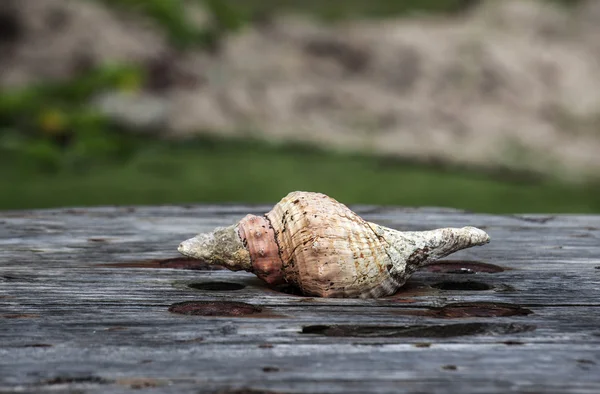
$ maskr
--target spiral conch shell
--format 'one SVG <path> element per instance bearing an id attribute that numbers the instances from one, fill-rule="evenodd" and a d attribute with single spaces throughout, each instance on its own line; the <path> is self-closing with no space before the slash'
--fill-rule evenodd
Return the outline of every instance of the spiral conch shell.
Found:
<path id="1" fill-rule="evenodd" d="M 232 226 L 215 229 L 212 233 L 201 234 L 180 244 L 179 251 L 186 256 L 201 259 L 213 264 L 223 265 L 232 270 L 244 270 L 252 272 L 271 286 L 287 284 L 297 288 L 305 295 L 328 297 L 356 297 L 367 298 L 387 296 L 395 293 L 420 266 L 459 250 L 489 242 L 489 236 L 483 231 L 474 227 L 448 228 L 417 232 L 404 232 L 384 227 L 364 220 L 346 206 L 323 194 L 307 192 L 292 192 L 285 197 L 269 212 L 263 216 L 248 215 Z"/>

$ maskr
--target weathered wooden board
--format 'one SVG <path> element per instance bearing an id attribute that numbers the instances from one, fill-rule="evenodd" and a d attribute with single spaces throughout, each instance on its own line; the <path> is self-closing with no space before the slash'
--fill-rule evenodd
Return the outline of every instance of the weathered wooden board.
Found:
<path id="1" fill-rule="evenodd" d="M 177 243 L 197 233 L 234 222 L 247 213 L 263 213 L 270 208 L 233 206 L 210 206 L 71 209 L 0 212 L 0 392 L 125 392 L 142 389 L 151 392 L 382 393 L 411 392 L 534 393 L 600 393 L 600 216 L 544 215 L 506 216 L 480 215 L 451 210 L 355 207 L 366 219 L 399 229 L 415 230 L 450 226 L 475 225 L 487 229 L 493 240 L 489 245 L 460 252 L 445 263 L 428 267 L 415 275 L 404 290 L 391 297 L 375 300 L 309 298 L 269 290 L 250 274 L 211 269 L 177 256 Z M 216 316 L 197 316 L 169 312 L 175 308 L 193 308 L 200 301 L 212 301 Z M 259 308 L 234 316 L 224 316 L 229 302 L 246 302 Z"/>

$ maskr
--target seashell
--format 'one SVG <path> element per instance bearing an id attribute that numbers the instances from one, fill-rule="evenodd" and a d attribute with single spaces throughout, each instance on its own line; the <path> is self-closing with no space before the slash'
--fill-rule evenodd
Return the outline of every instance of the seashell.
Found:
<path id="1" fill-rule="evenodd" d="M 474 227 L 436 229 L 431 231 L 403 232 L 365 221 L 343 204 L 323 194 L 308 192 L 292 192 L 275 205 L 272 210 L 263 216 L 248 215 L 232 226 L 219 228 L 210 233 L 200 234 L 181 243 L 178 249 L 180 253 L 193 258 L 202 259 L 209 263 L 222 265 L 234 271 L 241 270 L 252 272 L 271 286 L 290 285 L 299 289 L 302 294 L 325 297 L 356 297 L 367 298 L 387 296 L 396 292 L 417 269 L 425 264 L 465 248 L 488 243 L 490 238 L 485 232 Z"/>

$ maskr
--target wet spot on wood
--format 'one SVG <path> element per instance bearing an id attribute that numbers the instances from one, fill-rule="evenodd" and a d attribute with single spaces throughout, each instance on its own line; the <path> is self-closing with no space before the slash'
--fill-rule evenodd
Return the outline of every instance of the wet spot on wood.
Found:
<path id="1" fill-rule="evenodd" d="M 122 326 L 114 326 L 106 329 L 106 331 L 121 331 L 128 330 L 128 327 Z"/>
<path id="2" fill-rule="evenodd" d="M 412 337 L 445 338 L 476 335 L 499 335 L 512 334 L 526 332 L 535 330 L 536 326 L 523 324 L 509 323 L 460 323 L 456 324 L 436 325 L 381 326 L 361 325 L 312 325 L 303 327 L 301 333 L 304 334 L 313 334 L 331 337 Z"/>
<path id="3" fill-rule="evenodd" d="M 31 344 L 26 344 L 21 346 L 21 347 L 26 348 L 46 348 L 53 347 L 53 345 L 52 344 L 40 343 L 35 343 Z"/>
<path id="4" fill-rule="evenodd" d="M 176 257 L 178 258 L 160 259 L 156 259 L 140 261 L 113 263 L 97 264 L 96 267 L 111 268 L 144 268 L 167 269 L 205 270 L 207 271 L 220 270 L 226 270 L 226 268 L 218 265 L 212 265 L 202 260 L 184 257 Z"/>
<path id="5" fill-rule="evenodd" d="M 442 366 L 442 369 L 445 370 L 454 371 L 458 369 L 457 366 L 453 365 L 446 365 Z"/>
<path id="6" fill-rule="evenodd" d="M 23 314 L 8 314 L 0 315 L 0 317 L 8 319 L 28 318 L 36 318 L 41 317 L 37 314 L 27 314 L 21 313 Z"/>
<path id="7" fill-rule="evenodd" d="M 431 347 L 431 343 L 421 342 L 420 343 L 416 343 L 412 345 L 415 347 L 420 348 L 427 348 Z"/>
<path id="8" fill-rule="evenodd" d="M 385 343 L 371 343 L 373 342 L 365 343 L 356 342 L 351 344 L 354 346 L 361 346 L 378 347 L 382 347 L 387 344 Z"/>
<path id="9" fill-rule="evenodd" d="M 298 302 L 308 303 L 312 302 L 316 302 L 318 301 L 314 298 L 311 297 L 307 298 L 303 298 L 295 300 L 293 301 Z"/>
<path id="10" fill-rule="evenodd" d="M 399 289 L 396 293 L 391 296 L 380 298 L 387 301 L 392 300 L 396 302 L 403 302 L 410 303 L 416 301 L 410 297 L 415 297 L 433 295 L 439 293 L 439 290 L 427 285 L 409 280 L 406 284 Z"/>
<path id="11" fill-rule="evenodd" d="M 597 363 L 595 361 L 587 359 L 577 359 L 576 361 L 581 364 L 585 364 L 594 365 Z"/>
<path id="12" fill-rule="evenodd" d="M 432 285 L 432 287 L 442 290 L 455 290 L 478 291 L 483 291 L 490 290 L 494 287 L 483 282 L 473 281 L 444 281 Z"/>
<path id="13" fill-rule="evenodd" d="M 596 369 L 595 367 L 596 363 L 595 361 L 588 359 L 577 359 L 576 361 L 579 368 L 586 370 Z"/>
<path id="14" fill-rule="evenodd" d="M 88 238 L 88 242 L 97 243 L 104 243 L 109 242 L 109 240 L 105 238 Z"/>
<path id="15" fill-rule="evenodd" d="M 530 310 L 522 307 L 518 305 L 506 303 L 478 302 L 473 302 L 469 303 L 452 303 L 438 309 L 435 313 L 438 317 L 453 318 L 478 317 L 496 317 L 519 316 L 524 316 L 534 313 Z"/>
<path id="16" fill-rule="evenodd" d="M 211 394 L 284 394 L 283 392 L 266 390 L 247 388 L 240 388 L 236 389 L 225 389 L 214 392 Z"/>
<path id="17" fill-rule="evenodd" d="M 575 238 L 591 238 L 592 236 L 591 234 L 587 233 L 576 233 L 578 234 L 574 234 L 570 235 L 570 237 Z"/>
<path id="18" fill-rule="evenodd" d="M 514 287 L 514 286 L 506 284 L 497 284 L 499 285 L 495 285 L 493 289 L 496 292 L 514 292 L 518 290 Z"/>
<path id="19" fill-rule="evenodd" d="M 154 388 L 162 386 L 167 383 L 160 380 L 151 378 L 122 378 L 124 379 L 119 379 L 115 382 L 119 385 L 128 387 L 132 389 L 137 389 Z"/>
<path id="20" fill-rule="evenodd" d="M 112 381 L 96 376 L 79 376 L 75 377 L 63 376 L 60 376 L 43 381 L 42 384 L 49 385 L 55 385 L 78 384 L 76 383 L 83 384 L 108 384 Z"/>
<path id="21" fill-rule="evenodd" d="M 1 275 L 0 277 L 0 281 L 9 282 L 33 282 L 36 280 L 33 278 L 28 276 L 16 275 Z"/>
<path id="22" fill-rule="evenodd" d="M 518 215 L 509 215 L 509 217 L 513 217 L 513 218 L 527 222 L 534 223 L 544 224 L 556 218 L 553 216 L 541 216 L 543 217 L 538 216 Z"/>
<path id="23" fill-rule="evenodd" d="M 406 303 L 408 304 L 417 302 L 417 300 L 413 298 L 397 297 L 393 300 L 393 301 L 397 303 Z"/>
<path id="24" fill-rule="evenodd" d="M 522 307 L 518 305 L 506 303 L 482 302 L 467 302 L 463 303 L 451 303 L 439 308 L 432 308 L 424 310 L 416 309 L 403 309 L 393 313 L 402 315 L 430 317 L 437 318 L 459 318 L 482 317 L 497 317 L 520 316 L 524 316 L 534 313 L 530 310 Z"/>
<path id="25" fill-rule="evenodd" d="M 501 342 L 502 343 L 509 346 L 516 346 L 523 345 L 526 343 L 519 341 L 513 340 L 510 340 Z"/>
<path id="26" fill-rule="evenodd" d="M 198 283 L 192 283 L 188 285 L 188 287 L 199 290 L 210 291 L 234 291 L 244 289 L 246 286 L 242 284 L 230 282 L 206 282 L 202 283 L 200 282 Z"/>
<path id="27" fill-rule="evenodd" d="M 274 372 L 278 372 L 280 368 L 269 366 L 266 367 L 262 368 L 263 372 L 269 373 Z"/>
<path id="28" fill-rule="evenodd" d="M 243 316 L 257 314 L 261 312 L 262 308 L 257 306 L 241 302 L 221 301 L 187 301 L 185 302 L 175 303 L 168 308 L 169 312 L 187 315 L 212 316 Z"/>
<path id="29" fill-rule="evenodd" d="M 422 269 L 429 272 L 443 273 L 464 274 L 487 273 L 496 273 L 505 271 L 507 269 L 496 265 L 479 261 L 457 260 L 442 260 L 426 265 Z"/>

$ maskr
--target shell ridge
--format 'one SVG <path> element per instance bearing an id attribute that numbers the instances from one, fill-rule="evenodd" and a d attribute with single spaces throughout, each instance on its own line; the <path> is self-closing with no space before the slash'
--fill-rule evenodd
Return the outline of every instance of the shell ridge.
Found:
<path id="1" fill-rule="evenodd" d="M 251 267 L 251 271 L 266 282 L 273 285 L 280 283 L 283 279 L 282 264 L 279 247 L 276 241 L 275 230 L 264 216 L 247 215 L 239 223 L 238 230 L 238 234 L 250 256 Z"/>
<path id="2" fill-rule="evenodd" d="M 404 284 L 405 279 L 404 275 L 400 272 L 396 272 L 394 261 L 398 261 L 402 258 L 399 253 L 391 243 L 379 232 L 374 229 L 370 222 L 365 221 L 366 225 L 373 231 L 380 241 L 388 245 L 384 249 L 387 255 L 390 260 L 390 265 L 386 266 L 386 268 L 391 277 L 394 281 L 396 286 L 399 287 Z"/>
<path id="3" fill-rule="evenodd" d="M 273 230 L 275 234 L 274 239 L 275 245 L 276 243 L 278 255 L 280 260 L 283 261 L 282 254 L 281 246 L 279 243 L 279 241 L 277 235 L 277 231 L 271 222 L 270 218 L 266 215 L 268 214 L 264 214 L 263 216 L 266 220 L 268 224 Z"/>

